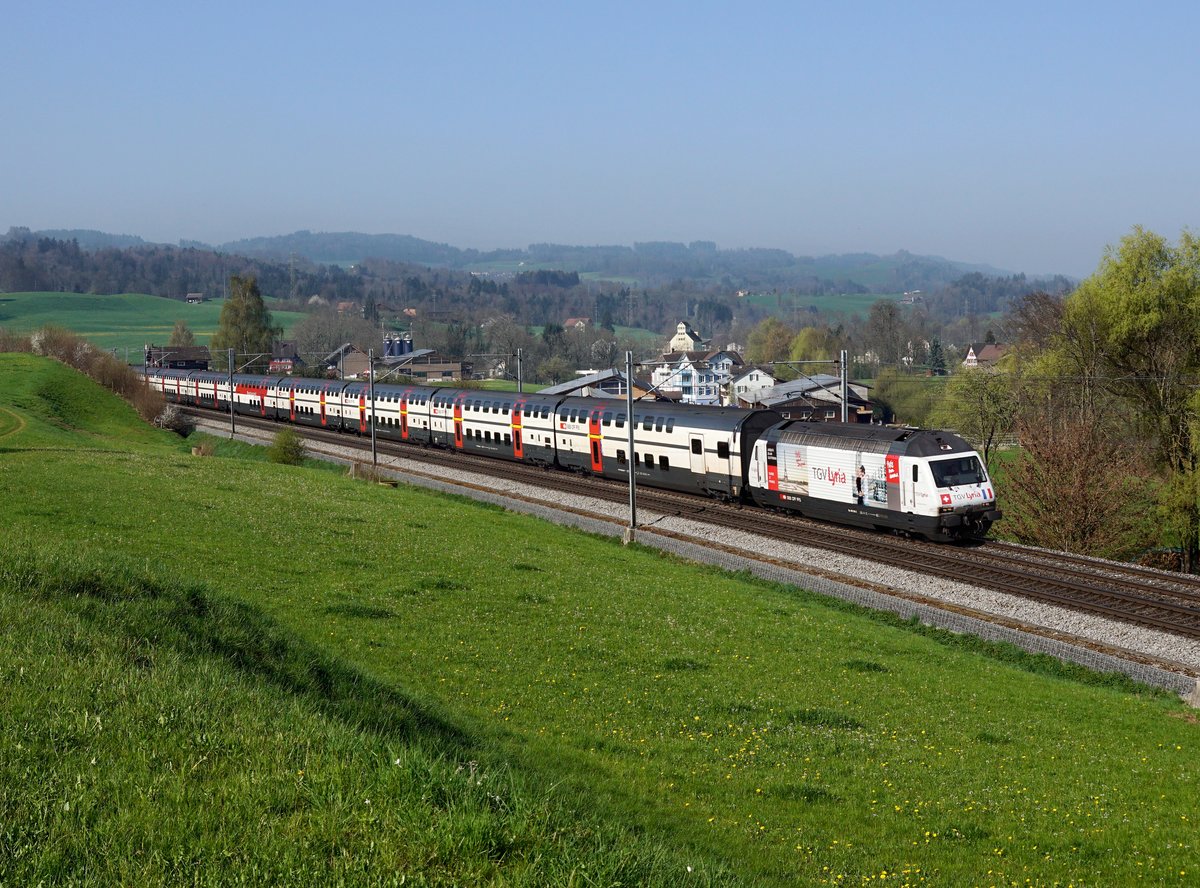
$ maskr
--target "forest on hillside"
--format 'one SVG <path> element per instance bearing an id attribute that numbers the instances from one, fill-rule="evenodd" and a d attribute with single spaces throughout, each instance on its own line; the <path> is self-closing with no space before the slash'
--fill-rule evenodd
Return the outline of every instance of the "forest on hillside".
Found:
<path id="1" fill-rule="evenodd" d="M 113 236 L 109 247 L 101 233 L 86 232 L 85 242 L 14 228 L 0 239 L 0 292 L 51 291 L 107 294 L 137 292 L 177 299 L 198 291 L 213 299 L 226 295 L 231 276 L 255 277 L 262 292 L 298 310 L 349 301 L 360 304 L 363 316 L 413 318 L 472 326 L 498 319 L 539 327 L 585 316 L 594 328 L 638 327 L 660 335 L 684 319 L 719 344 L 744 341 L 749 330 L 795 296 L 806 297 L 806 323 L 854 326 L 852 320 L 820 308 L 822 297 L 838 294 L 870 294 L 871 288 L 849 279 L 837 280 L 781 271 L 806 265 L 783 251 L 724 251 L 711 244 L 639 244 L 632 248 L 573 248 L 536 245 L 527 251 L 543 265 L 559 266 L 481 273 L 382 258 L 366 258 L 351 266 L 317 262 L 298 256 L 276 259 L 198 247 L 151 244 L 129 236 Z M 1030 291 L 1065 292 L 1074 285 L 1069 279 L 1031 280 L 1022 275 L 990 275 L 971 270 L 923 291 L 912 312 L 926 319 L 918 326 L 943 329 L 943 339 L 968 341 L 983 336 L 987 320 Z M 929 280 L 929 265 L 922 257 L 903 257 L 880 274 L 906 284 Z M 874 257 L 852 256 L 822 260 L 821 268 L 848 274 Z M 680 272 L 658 283 L 627 280 L 616 272 L 633 270 L 639 264 L 661 278 L 667 269 Z M 603 267 L 605 254 L 612 258 L 613 279 L 582 276 L 587 267 Z M 632 266 L 614 259 L 621 254 L 638 258 Z M 772 295 L 760 301 L 743 297 L 758 292 Z M 776 284 L 763 283 L 775 273 L 781 276 Z"/>

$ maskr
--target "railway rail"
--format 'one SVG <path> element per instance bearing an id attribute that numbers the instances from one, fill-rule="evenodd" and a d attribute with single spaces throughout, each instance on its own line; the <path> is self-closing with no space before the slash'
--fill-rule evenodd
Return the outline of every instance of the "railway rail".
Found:
<path id="1" fill-rule="evenodd" d="M 1200 578 L 1062 553 L 1051 553 L 996 541 L 963 545 L 940 545 L 813 521 L 791 515 L 644 487 L 637 489 L 640 509 L 753 533 L 782 542 L 847 555 L 931 577 L 939 577 L 1192 639 L 1200 639 Z M 590 475 L 565 473 L 440 449 L 377 441 L 378 453 L 441 466 L 460 467 L 471 472 L 514 481 L 521 485 L 561 489 L 568 479 L 571 492 L 614 503 L 627 502 L 627 485 Z M 307 439 L 369 451 L 369 440 L 344 433 L 296 427 Z M 280 427 L 276 422 L 238 415 L 238 425 L 275 431 Z M 195 415 L 213 419 L 211 410 L 190 410 Z"/>

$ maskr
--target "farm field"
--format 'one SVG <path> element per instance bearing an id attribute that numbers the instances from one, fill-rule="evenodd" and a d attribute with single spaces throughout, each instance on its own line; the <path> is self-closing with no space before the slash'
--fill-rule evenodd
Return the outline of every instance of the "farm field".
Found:
<path id="1" fill-rule="evenodd" d="M 24 355 L 0 357 L 0 522 L 0 745 L 0 807 L 0 884 L 168 881 L 195 872 L 213 880 L 379 883 L 406 873 L 409 884 L 759 884 L 1038 885 L 1191 884 L 1196 874 L 1197 719 L 1176 700 L 1041 659 L 869 614 L 799 591 L 701 568 L 453 497 L 367 485 L 326 472 L 187 453 L 189 442 L 137 425 L 130 411 L 58 364 Z"/>
<path id="2" fill-rule="evenodd" d="M 142 349 L 148 343 L 166 345 L 176 320 L 184 320 L 195 334 L 197 344 L 207 344 L 218 325 L 222 301 L 215 300 L 197 305 L 188 305 L 180 301 L 142 294 L 105 295 L 46 292 L 42 293 L 0 293 L 0 326 L 17 332 L 29 331 L 48 325 L 60 326 L 78 333 L 104 349 L 116 349 L 122 358 L 128 348 L 130 363 L 141 363 Z M 283 326 L 286 334 L 292 326 L 305 316 L 301 313 L 273 310 L 276 300 L 264 298 L 275 322 Z"/>
<path id="3" fill-rule="evenodd" d="M 847 316 L 858 314 L 865 317 L 875 302 L 888 299 L 899 302 L 903 294 L 841 294 L 821 296 L 794 294 L 751 293 L 744 297 L 745 301 L 768 311 L 794 326 L 806 326 L 810 307 L 825 314 Z"/>

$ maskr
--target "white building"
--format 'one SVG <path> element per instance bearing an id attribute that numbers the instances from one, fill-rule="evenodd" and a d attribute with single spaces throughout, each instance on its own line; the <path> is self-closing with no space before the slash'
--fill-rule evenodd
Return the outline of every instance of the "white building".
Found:
<path id="1" fill-rule="evenodd" d="M 753 366 L 748 366 L 730 380 L 730 403 L 739 406 L 747 406 L 756 403 L 761 393 L 775 386 L 779 380 L 771 373 L 765 369 Z"/>
<path id="2" fill-rule="evenodd" d="M 708 346 L 708 340 L 703 339 L 687 322 L 680 322 L 677 326 L 677 332 L 668 344 L 666 351 L 670 353 L 689 352 L 703 350 Z"/>
<path id="3" fill-rule="evenodd" d="M 685 351 L 665 354 L 661 356 L 651 377 L 652 384 L 665 394 L 672 395 L 677 394 L 680 401 L 684 403 L 716 406 L 730 403 L 728 396 L 730 379 L 745 364 L 737 353 L 724 351 L 709 352 L 697 351 Z"/>

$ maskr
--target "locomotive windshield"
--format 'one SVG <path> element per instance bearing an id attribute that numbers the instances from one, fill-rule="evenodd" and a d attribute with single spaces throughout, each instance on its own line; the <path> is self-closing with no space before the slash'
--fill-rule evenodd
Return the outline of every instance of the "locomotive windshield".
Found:
<path id="1" fill-rule="evenodd" d="M 987 479 L 981 463 L 976 455 L 971 455 L 941 460 L 932 461 L 930 466 L 937 487 L 942 488 L 955 486 L 985 483 Z"/>

